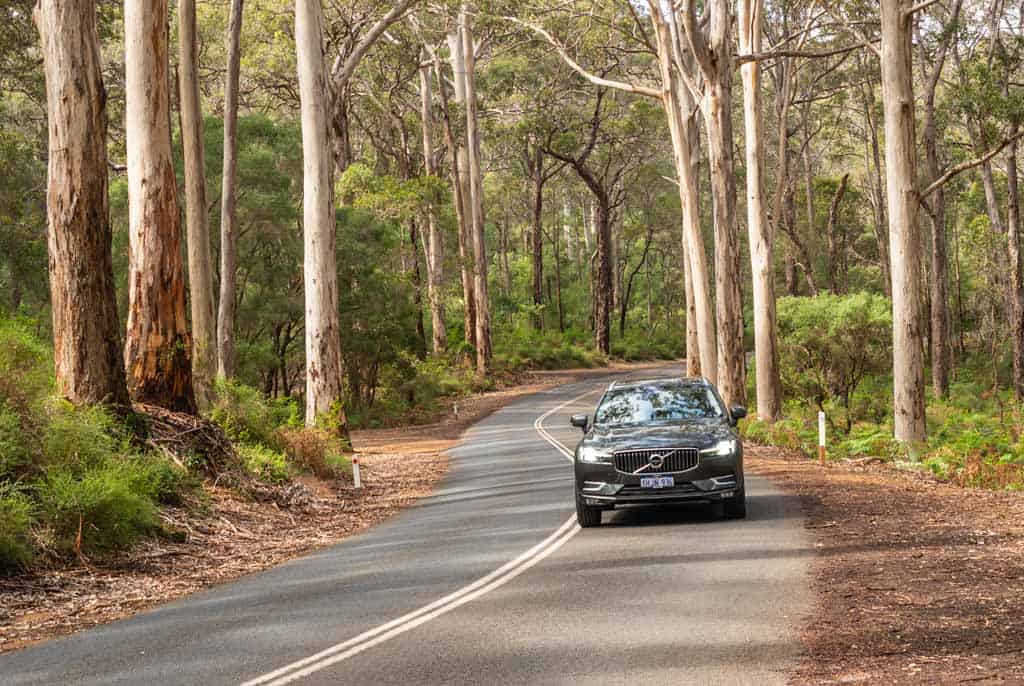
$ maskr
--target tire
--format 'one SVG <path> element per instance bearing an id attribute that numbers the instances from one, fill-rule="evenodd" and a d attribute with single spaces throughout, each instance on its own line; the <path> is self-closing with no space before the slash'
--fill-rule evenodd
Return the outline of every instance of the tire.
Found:
<path id="1" fill-rule="evenodd" d="M 585 505 L 578 492 L 576 495 L 576 505 L 577 521 L 580 527 L 585 528 L 596 527 L 601 525 L 602 517 L 602 508 L 590 506 Z"/>
<path id="2" fill-rule="evenodd" d="M 746 510 L 745 491 L 741 490 L 730 500 L 723 502 L 723 514 L 726 519 L 744 519 L 746 516 Z"/>

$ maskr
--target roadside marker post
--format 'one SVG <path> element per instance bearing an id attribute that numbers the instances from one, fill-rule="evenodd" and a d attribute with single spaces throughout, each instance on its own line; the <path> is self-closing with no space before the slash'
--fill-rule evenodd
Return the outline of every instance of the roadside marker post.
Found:
<path id="1" fill-rule="evenodd" d="M 354 488 L 358 490 L 361 486 L 360 470 L 359 459 L 357 455 L 352 456 L 352 465 Z"/>
<path id="2" fill-rule="evenodd" d="M 819 462 L 824 467 L 826 451 L 825 414 L 823 411 L 819 411 L 818 416 L 818 448 Z"/>

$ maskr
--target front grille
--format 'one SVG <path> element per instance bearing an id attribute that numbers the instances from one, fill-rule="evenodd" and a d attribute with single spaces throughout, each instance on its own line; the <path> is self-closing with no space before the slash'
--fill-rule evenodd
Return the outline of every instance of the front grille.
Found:
<path id="1" fill-rule="evenodd" d="M 649 468 L 640 473 L 660 473 L 681 472 L 695 468 L 700 460 L 697 448 L 670 448 L 668 449 L 644 449 L 619 451 L 614 454 L 614 462 L 616 470 L 620 472 L 631 474 L 649 464 L 654 455 L 661 455 L 663 465 L 659 468 Z"/>

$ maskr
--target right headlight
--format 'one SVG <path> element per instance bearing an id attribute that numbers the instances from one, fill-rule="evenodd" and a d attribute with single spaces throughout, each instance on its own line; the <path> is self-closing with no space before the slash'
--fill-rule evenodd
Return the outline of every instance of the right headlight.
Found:
<path id="1" fill-rule="evenodd" d="M 736 439 L 726 439 L 720 441 L 711 447 L 700 450 L 701 455 L 714 456 L 729 456 L 736 452 L 737 443 Z"/>
<path id="2" fill-rule="evenodd" d="M 581 462 L 590 463 L 609 463 L 613 460 L 611 453 L 591 446 L 584 446 L 579 449 L 578 456 Z"/>

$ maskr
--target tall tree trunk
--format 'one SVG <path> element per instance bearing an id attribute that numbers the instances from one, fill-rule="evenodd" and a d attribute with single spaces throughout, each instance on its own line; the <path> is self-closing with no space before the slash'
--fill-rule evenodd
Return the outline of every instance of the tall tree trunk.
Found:
<path id="1" fill-rule="evenodd" d="M 704 80 L 703 90 L 700 106 L 708 135 L 708 153 L 711 181 L 715 234 L 715 264 L 716 306 L 718 330 L 718 365 L 717 384 L 728 404 L 745 404 L 745 364 L 740 279 L 739 229 L 736 214 L 736 194 L 731 113 L 732 95 L 732 45 L 729 34 L 732 20 L 726 0 L 713 0 L 707 7 L 709 18 L 706 26 L 698 25 L 694 0 L 689 0 L 682 12 L 688 42 Z"/>
<path id="2" fill-rule="evenodd" d="M 663 88 L 662 103 L 666 113 L 673 150 L 682 217 L 682 238 L 684 258 L 684 283 L 687 306 L 687 374 L 693 376 L 703 374 L 713 383 L 717 383 L 718 355 L 709 275 L 700 220 L 699 181 L 700 137 L 694 96 L 680 78 L 679 68 L 693 69 L 689 56 L 682 51 L 675 14 L 669 13 L 670 21 L 666 22 L 660 5 L 650 0 L 648 4 L 654 24 L 658 47 L 658 58 Z"/>
<path id="3" fill-rule="evenodd" d="M 451 120 L 446 92 L 439 63 L 435 63 L 445 122 L 446 142 L 449 149 L 453 192 L 453 203 L 456 209 L 462 286 L 464 303 L 464 339 L 467 345 L 476 347 L 476 300 L 474 288 L 471 228 L 472 224 L 470 191 L 468 175 L 468 164 L 465 144 L 461 137 L 455 136 Z M 456 104 L 464 104 L 466 92 L 466 74 L 461 33 L 456 30 L 448 35 L 452 71 L 453 99 Z"/>
<path id="4" fill-rule="evenodd" d="M 535 312 L 533 319 L 534 328 L 539 331 L 543 329 L 544 318 L 542 313 L 543 297 L 542 287 L 543 279 L 543 237 L 542 233 L 544 177 L 543 170 L 543 152 L 538 145 L 534 150 L 528 152 L 534 157 L 530 167 L 533 185 L 532 206 L 532 253 L 533 301 Z"/>
<path id="5" fill-rule="evenodd" d="M 76 404 L 108 403 L 127 407 L 128 400 L 112 266 L 108 195 L 106 94 L 102 80 L 95 0 L 40 0 L 34 17 L 40 34 L 46 80 L 48 137 L 48 184 L 47 197 L 49 270 L 57 393 Z"/>
<path id="6" fill-rule="evenodd" d="M 765 421 L 774 422 L 781 414 L 781 385 L 778 366 L 775 293 L 774 288 L 773 231 L 767 220 L 764 193 L 764 150 L 763 111 L 760 82 L 760 62 L 751 60 L 741 66 L 744 97 L 744 107 L 748 228 L 753 280 L 753 303 L 755 338 L 756 394 L 758 417 Z M 762 34 L 762 8 L 760 0 L 739 0 L 737 19 L 740 54 L 756 54 L 761 52 Z"/>
<path id="7" fill-rule="evenodd" d="M 237 219 L 236 191 L 237 177 L 237 129 L 240 58 L 240 40 L 243 12 L 243 0 L 232 0 L 227 35 L 227 46 L 228 60 L 225 81 L 225 89 L 221 213 L 220 293 L 217 317 L 217 375 L 226 378 L 233 378 L 235 362 L 234 328 L 236 293 Z"/>
<path id="8" fill-rule="evenodd" d="M 916 185 L 915 125 L 912 63 L 910 2 L 906 0 L 881 0 L 881 58 L 886 147 L 887 197 L 891 249 L 893 253 L 892 274 L 894 344 L 894 406 L 896 439 L 909 444 L 918 444 L 926 438 L 922 319 L 920 293 L 921 273 L 921 244 L 917 219 L 919 195 Z"/>
<path id="9" fill-rule="evenodd" d="M 414 306 L 416 313 L 416 325 L 417 341 L 416 354 L 418 359 L 422 360 L 426 359 L 427 347 L 425 323 L 423 313 L 423 301 L 422 294 L 423 290 L 422 279 L 418 256 L 418 245 L 420 241 L 420 232 L 415 220 L 410 220 L 408 226 L 410 246 L 410 254 L 411 262 L 410 269 L 413 288 Z"/>
<path id="10" fill-rule="evenodd" d="M 874 111 L 875 104 L 872 83 L 869 97 L 867 89 L 862 90 L 863 105 L 865 112 L 865 127 L 868 132 L 868 141 L 870 145 L 870 158 L 866 150 L 866 166 L 870 175 L 869 189 L 874 221 L 874 228 L 879 259 L 886 295 L 891 297 L 892 280 L 890 255 L 888 238 L 886 234 L 886 223 L 885 202 L 883 192 L 882 169 L 877 127 Z"/>
<path id="11" fill-rule="evenodd" d="M 1018 144 L 1015 139 L 1007 146 L 1006 157 L 1007 191 L 1007 230 L 1008 260 L 1010 264 L 1008 294 L 1011 304 L 1010 332 L 1013 350 L 1013 386 L 1018 399 L 1024 399 L 1024 280 L 1022 274 L 1019 180 L 1018 176 L 1017 159 Z M 1019 127 L 1015 122 L 1009 135 L 1014 135 Z"/>
<path id="12" fill-rule="evenodd" d="M 561 334 L 565 329 L 565 319 L 562 295 L 562 283 L 560 263 L 561 259 L 559 246 L 560 242 L 558 232 L 553 232 L 553 251 L 555 274 L 556 291 L 558 315 L 559 331 Z"/>
<path id="13" fill-rule="evenodd" d="M 190 357 L 192 349 L 185 312 L 185 291 L 181 247 L 181 225 L 171 150 L 166 0 L 127 0 L 125 4 L 125 107 L 129 211 L 129 305 L 125 356 L 129 391 L 133 400 L 188 413 L 196 412 Z"/>
<path id="14" fill-rule="evenodd" d="M 447 347 L 447 337 L 444 306 L 443 278 L 444 258 L 443 235 L 438 225 L 433 202 L 429 202 L 426 211 L 426 232 L 423 238 L 424 250 L 427 273 L 428 296 L 431 314 L 431 349 L 435 355 L 443 353 Z M 425 49 L 421 54 L 421 65 L 419 70 L 420 84 L 422 130 L 424 161 L 424 169 L 427 176 L 436 178 L 437 174 L 433 134 L 433 113 L 430 70 Z"/>
<path id="15" fill-rule="evenodd" d="M 840 281 L 840 249 L 845 246 L 838 236 L 838 218 L 839 206 L 846 191 L 849 177 L 848 173 L 842 176 L 830 203 L 826 232 L 828 239 L 828 273 L 830 290 L 834 295 L 843 292 L 843 287 Z"/>
<path id="16" fill-rule="evenodd" d="M 464 2 L 460 16 L 466 88 L 466 146 L 468 165 L 470 208 L 474 262 L 473 274 L 476 317 L 476 366 L 478 375 L 483 376 L 488 373 L 491 359 L 491 343 L 484 214 L 483 205 L 483 179 L 480 161 L 480 148 L 475 80 L 475 47 L 471 29 L 467 17 L 467 6 Z"/>
<path id="17" fill-rule="evenodd" d="M 186 204 L 186 225 L 193 348 L 192 353 L 193 383 L 199 400 L 205 404 L 211 399 L 212 383 L 217 365 L 217 355 L 211 248 L 210 244 L 202 121 L 202 109 L 199 89 L 198 54 L 195 0 L 178 0 L 180 120 L 181 124 Z"/>
<path id="18" fill-rule="evenodd" d="M 936 398 L 945 398 L 949 391 L 951 355 L 950 348 L 946 235 L 946 214 L 944 189 L 940 186 L 931 195 L 929 216 L 931 229 L 930 330 L 931 362 L 933 392 Z M 925 150 L 926 173 L 929 183 L 940 177 L 942 173 L 938 157 L 937 136 L 934 102 L 934 89 L 928 89 L 925 94 L 923 139 Z"/>
<path id="19" fill-rule="evenodd" d="M 596 259 L 597 263 L 594 287 L 594 319 L 595 341 L 598 352 L 606 355 L 610 354 L 610 321 L 612 309 L 612 277 L 610 212 L 606 196 L 595 198 L 595 207 Z"/>
<path id="20" fill-rule="evenodd" d="M 347 439 L 346 417 L 343 406 L 342 365 L 337 288 L 336 247 L 336 227 L 333 194 L 333 151 L 328 119 L 327 87 L 323 48 L 323 16 L 320 0 L 296 0 L 295 30 L 301 111 L 303 158 L 303 215 L 306 363 L 306 424 L 311 426 L 324 421 Z"/>

